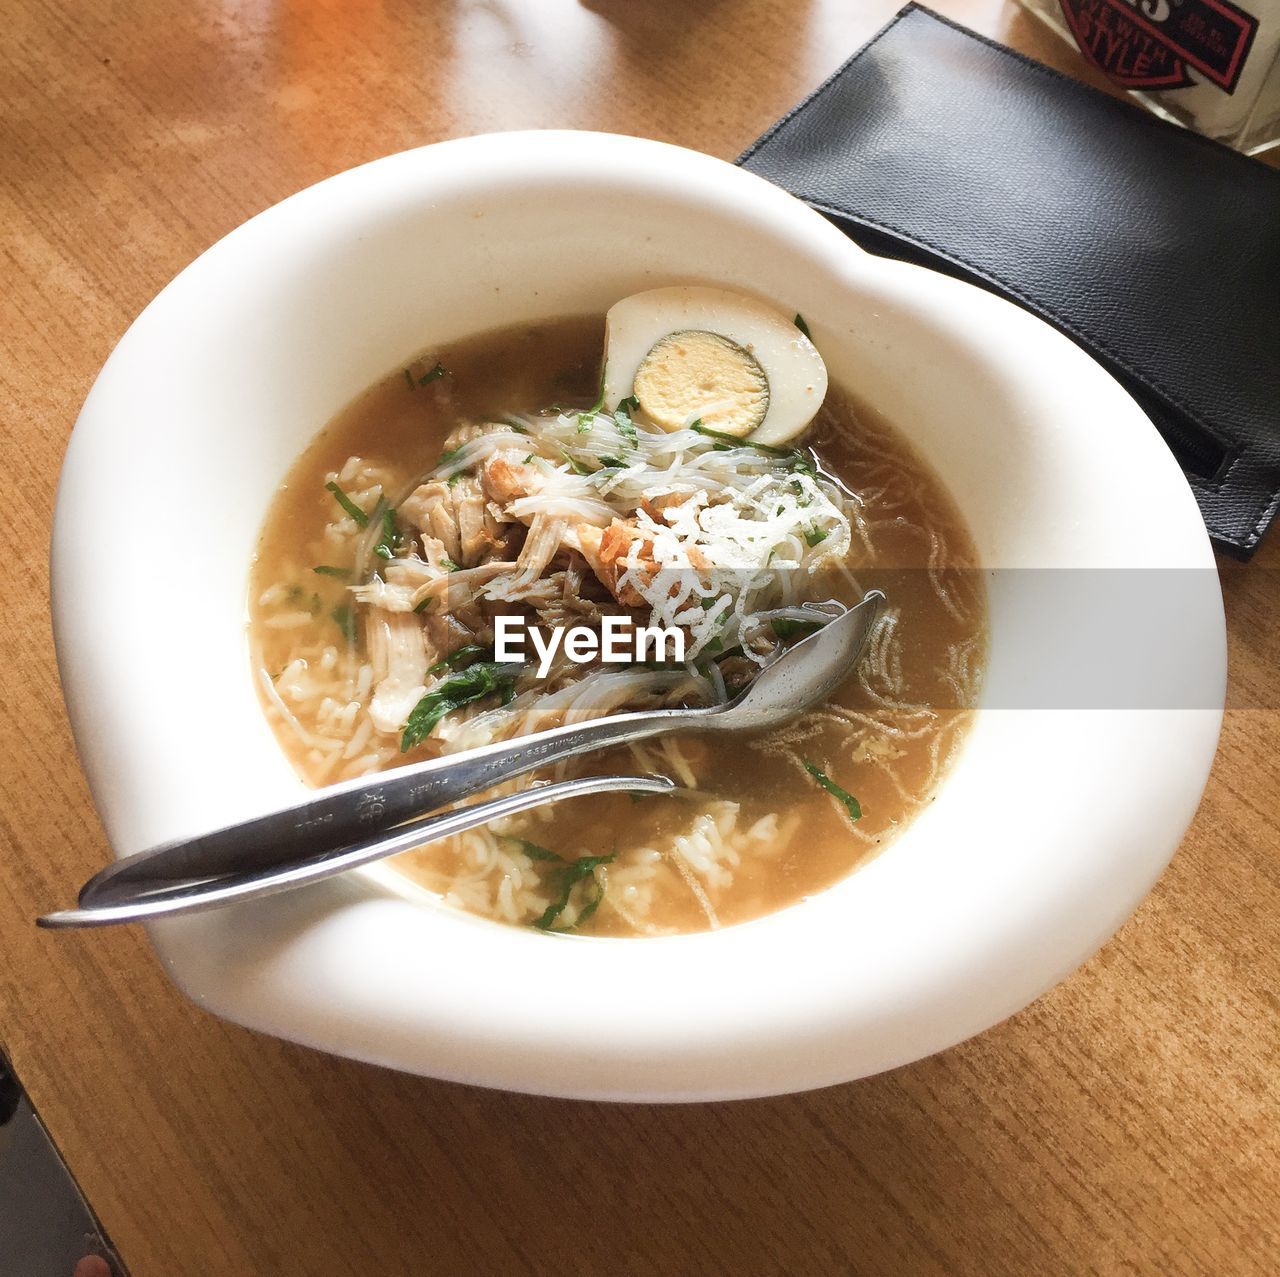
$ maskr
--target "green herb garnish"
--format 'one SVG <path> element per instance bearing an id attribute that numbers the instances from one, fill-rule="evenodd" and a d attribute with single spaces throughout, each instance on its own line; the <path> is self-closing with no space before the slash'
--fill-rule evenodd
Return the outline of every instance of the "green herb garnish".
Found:
<path id="1" fill-rule="evenodd" d="M 816 468 L 811 457 L 803 450 L 781 448 L 730 435 L 707 428 L 699 419 L 691 423 L 688 428 L 693 431 L 715 440 L 714 447 L 718 450 L 730 450 L 734 448 L 751 448 L 771 456 L 785 459 L 793 470 L 811 475 L 816 475 Z"/>
<path id="2" fill-rule="evenodd" d="M 525 854 L 535 861 L 543 861 L 564 862 L 564 858 L 558 854 L 534 842 L 521 838 L 508 836 L 508 840 L 517 844 Z"/>
<path id="3" fill-rule="evenodd" d="M 441 452 L 437 464 L 437 468 L 444 466 L 452 462 L 459 454 L 462 450 L 462 446 Z"/>
<path id="4" fill-rule="evenodd" d="M 822 622 L 797 620 L 790 618 L 781 617 L 771 620 L 771 628 L 777 637 L 784 640 L 813 633 L 822 626 Z"/>
<path id="5" fill-rule="evenodd" d="M 583 476 L 588 476 L 596 472 L 593 469 L 576 458 L 563 447 L 558 448 L 574 473 Z"/>
<path id="6" fill-rule="evenodd" d="M 389 560 L 393 558 L 395 550 L 400 546 L 402 539 L 396 523 L 395 510 L 387 505 L 381 512 L 382 524 L 382 533 L 373 548 L 373 553 L 379 557 Z"/>
<path id="7" fill-rule="evenodd" d="M 618 458 L 606 456 L 600 457 L 601 466 L 604 468 L 620 469 L 625 467 L 626 463 Z"/>
<path id="8" fill-rule="evenodd" d="M 630 444 L 633 449 L 639 449 L 638 433 L 632 419 L 632 413 L 639 408 L 639 400 L 634 396 L 629 396 L 620 402 L 613 414 L 613 419 L 620 434 Z"/>
<path id="9" fill-rule="evenodd" d="M 356 636 L 356 618 L 349 605 L 343 604 L 334 608 L 330 614 L 331 618 L 338 626 L 349 644 L 354 643 Z"/>
<path id="10" fill-rule="evenodd" d="M 803 314 L 797 313 L 794 319 L 794 324 L 806 338 L 812 340 L 812 335 L 808 326 L 802 315 Z"/>
<path id="11" fill-rule="evenodd" d="M 601 387 L 597 398 L 591 407 L 584 411 L 577 413 L 577 428 L 579 433 L 588 432 L 594 424 L 595 417 L 601 412 L 604 402 L 605 391 L 602 378 Z"/>
<path id="12" fill-rule="evenodd" d="M 441 362 L 437 362 L 434 366 L 419 378 L 417 384 L 421 386 L 446 375 L 447 370 Z"/>
<path id="13" fill-rule="evenodd" d="M 413 611 L 416 615 L 424 612 L 430 607 L 433 602 L 433 596 L 427 596 L 414 606 Z"/>
<path id="14" fill-rule="evenodd" d="M 829 534 L 829 530 L 821 528 L 815 524 L 805 531 L 804 535 L 806 543 L 811 547 L 818 545 L 827 538 Z"/>
<path id="15" fill-rule="evenodd" d="M 352 501 L 336 482 L 330 481 L 325 486 L 327 490 L 331 492 L 340 506 L 349 517 L 361 528 L 367 527 L 370 517 L 357 505 Z"/>
<path id="16" fill-rule="evenodd" d="M 351 575 L 350 569 L 335 566 L 325 565 L 318 565 L 312 569 L 315 574 L 332 577 L 340 579 L 349 579 Z"/>
<path id="17" fill-rule="evenodd" d="M 732 447 L 749 447 L 773 456 L 790 457 L 794 450 L 784 449 L 734 436 L 705 427 L 699 419 L 690 424 L 689 429 L 704 436 L 726 443 Z"/>
<path id="18" fill-rule="evenodd" d="M 451 675 L 422 697 L 407 719 L 401 740 L 401 752 L 405 752 L 425 739 L 446 715 L 465 705 L 495 693 L 504 694 L 513 690 L 512 667 L 491 662 L 479 662 Z"/>
<path id="19" fill-rule="evenodd" d="M 609 855 L 581 857 L 566 863 L 552 875 L 558 880 L 560 894 L 531 925 L 545 931 L 566 931 L 581 924 L 595 912 L 604 896 L 604 888 L 595 878 L 595 868 L 610 864 L 616 856 L 616 848 Z M 566 909 L 577 886 L 589 878 L 595 883 L 596 889 L 594 896 L 581 909 L 575 922 L 566 928 L 557 928 L 553 925 Z"/>
<path id="20" fill-rule="evenodd" d="M 472 661 L 491 654 L 491 650 L 476 644 L 467 644 L 459 648 L 428 668 L 427 673 L 432 676 L 446 670 L 455 669 Z"/>
<path id="21" fill-rule="evenodd" d="M 590 408 L 577 414 L 578 432 L 583 433 L 592 429 L 596 415 L 600 413 L 603 407 L 605 395 L 605 384 L 607 373 L 607 365 L 603 365 L 601 372 L 601 381 L 600 388 L 597 398 Z"/>
<path id="22" fill-rule="evenodd" d="M 862 809 L 857 799 L 832 780 L 824 772 L 811 762 L 807 760 L 802 760 L 805 768 L 821 787 L 840 801 L 846 809 L 851 821 L 855 822 L 862 817 Z"/>
<path id="23" fill-rule="evenodd" d="M 442 565 L 447 572 L 452 572 L 460 570 L 460 565 L 447 556 L 442 556 Z"/>

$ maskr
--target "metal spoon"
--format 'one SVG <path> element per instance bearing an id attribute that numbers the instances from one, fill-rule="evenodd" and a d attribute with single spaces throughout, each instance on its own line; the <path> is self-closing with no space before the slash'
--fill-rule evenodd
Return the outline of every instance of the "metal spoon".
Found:
<path id="1" fill-rule="evenodd" d="M 234 870 L 212 878 L 182 880 L 129 877 L 128 881 L 91 879 L 81 894 L 81 908 L 51 913 L 36 919 L 39 926 L 52 929 L 100 926 L 141 921 L 160 916 L 214 908 L 283 891 L 317 881 L 527 809 L 568 798 L 607 792 L 670 793 L 679 788 L 665 776 L 589 776 L 530 788 L 453 811 L 417 819 L 292 864 L 266 869 Z M 98 885 L 86 900 L 86 893 L 93 884 Z"/>
<path id="2" fill-rule="evenodd" d="M 37 921 L 45 927 L 100 925 L 219 905 L 291 888 L 547 801 L 607 789 L 672 788 L 660 778 L 594 777 L 540 787 L 424 820 L 420 816 L 525 773 L 585 753 L 678 730 L 727 731 L 760 730 L 788 720 L 826 698 L 845 678 L 859 657 L 885 598 L 880 591 L 870 591 L 860 603 L 780 655 L 737 699 L 720 706 L 635 712 L 567 725 L 335 785 L 294 806 L 189 839 L 174 841 L 117 862 L 90 878 L 79 894 L 80 909 L 46 915 Z"/>

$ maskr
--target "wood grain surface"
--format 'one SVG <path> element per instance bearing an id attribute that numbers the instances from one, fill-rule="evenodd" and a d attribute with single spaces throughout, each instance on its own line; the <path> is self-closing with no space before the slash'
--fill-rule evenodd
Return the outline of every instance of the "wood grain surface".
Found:
<path id="1" fill-rule="evenodd" d="M 693 1108 L 611 1107 L 491 1093 L 379 1071 L 247 1033 L 182 1001 L 138 931 L 51 935 L 31 926 L 34 914 L 65 902 L 108 853 L 73 750 L 60 699 L 47 610 L 47 546 L 60 458 L 79 406 L 101 364 L 134 315 L 178 269 L 245 218 L 314 180 L 385 153 L 446 137 L 506 127 L 575 126 L 647 134 L 730 158 L 888 18 L 896 0 L 281 0 L 255 3 L 4 0 L 0 5 L 0 232 L 3 236 L 3 581 L 0 728 L 0 1039 L 135 1277 L 538 1272 L 968 1274 L 1104 1273 L 1269 1274 L 1278 1270 L 1280 893 L 1276 804 L 1280 783 L 1280 546 L 1274 536 L 1248 568 L 1223 563 L 1231 643 L 1231 706 L 1209 790 L 1184 847 L 1145 906 L 1095 959 L 1035 1005 L 975 1041 L 890 1075 L 805 1096 Z M 937 4 L 968 24 L 1081 74 L 1080 64 L 1011 7 L 989 0 Z M 85 606 L 111 607 L 111 563 L 103 563 L 103 595 Z M 0 1255 L 2 1277 L 26 1277 L 18 1259 Z M 1061 818 L 1089 822 L 1065 798 Z"/>

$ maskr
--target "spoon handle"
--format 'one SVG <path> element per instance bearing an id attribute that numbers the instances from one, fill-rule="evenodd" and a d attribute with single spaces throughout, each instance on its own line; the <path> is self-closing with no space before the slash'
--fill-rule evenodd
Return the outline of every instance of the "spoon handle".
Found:
<path id="1" fill-rule="evenodd" d="M 182 879 L 175 876 L 167 862 L 179 848 L 172 849 L 167 857 L 152 857 L 153 876 L 112 874 L 111 870 L 134 865 L 134 860 L 123 861 L 91 879 L 80 893 L 81 908 L 48 914 L 38 919 L 38 926 L 54 929 L 99 926 L 142 921 L 161 916 L 215 908 L 289 890 L 543 804 L 604 792 L 671 793 L 677 786 L 662 776 L 589 776 L 530 788 L 448 812 L 412 821 L 386 832 L 378 832 L 305 860 L 265 868 L 240 864 L 213 878 Z"/>
<path id="2" fill-rule="evenodd" d="M 103 881 L 118 884 L 166 879 L 185 883 L 235 872 L 269 869 L 311 859 L 539 768 L 582 754 L 683 727 L 696 727 L 716 710 L 678 709 L 624 714 L 559 727 L 328 787 L 293 806 L 188 839 L 174 840 L 110 865 L 82 887 L 80 904 L 93 903 Z"/>

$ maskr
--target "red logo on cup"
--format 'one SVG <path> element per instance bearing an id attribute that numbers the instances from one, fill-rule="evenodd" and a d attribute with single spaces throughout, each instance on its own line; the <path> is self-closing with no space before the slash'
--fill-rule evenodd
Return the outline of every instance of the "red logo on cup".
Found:
<path id="1" fill-rule="evenodd" d="M 1257 20 L 1226 0 L 1060 0 L 1064 15 L 1082 52 L 1119 84 L 1131 88 L 1170 88 L 1191 85 L 1188 67 L 1229 93 L 1234 91 L 1257 29 Z"/>

